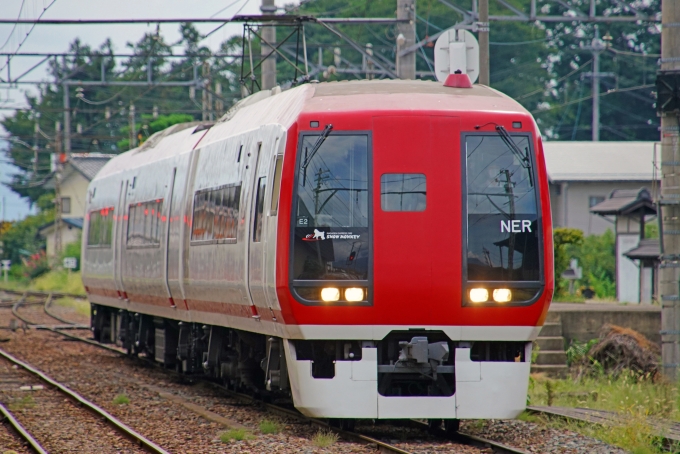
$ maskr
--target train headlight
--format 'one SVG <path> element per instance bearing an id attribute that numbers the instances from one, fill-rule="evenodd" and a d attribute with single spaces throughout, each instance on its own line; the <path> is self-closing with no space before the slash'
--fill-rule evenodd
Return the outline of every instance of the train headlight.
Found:
<path id="1" fill-rule="evenodd" d="M 358 302 L 363 300 L 364 298 L 364 290 L 361 288 L 347 288 L 345 291 L 345 297 L 346 301 L 351 302 Z"/>
<path id="2" fill-rule="evenodd" d="M 482 303 L 488 301 L 489 297 L 489 293 L 487 289 L 483 288 L 472 288 L 469 293 L 470 301 L 474 303 Z"/>
<path id="3" fill-rule="evenodd" d="M 323 288 L 321 291 L 321 299 L 325 302 L 334 302 L 339 300 L 340 298 L 340 292 L 338 288 Z"/>
<path id="4" fill-rule="evenodd" d="M 493 294 L 493 298 L 495 302 L 501 303 L 510 302 L 512 298 L 512 293 L 510 289 L 494 289 Z"/>

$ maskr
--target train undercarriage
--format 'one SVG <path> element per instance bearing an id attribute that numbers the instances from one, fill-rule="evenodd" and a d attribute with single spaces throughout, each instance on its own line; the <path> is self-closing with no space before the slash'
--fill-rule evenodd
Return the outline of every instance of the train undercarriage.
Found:
<path id="1" fill-rule="evenodd" d="M 436 398 L 430 402 L 452 404 L 460 378 L 455 376 L 457 367 L 462 371 L 456 360 L 457 352 L 465 351 L 469 361 L 480 364 L 479 377 L 481 381 L 481 363 L 526 363 L 530 350 L 525 342 L 453 342 L 441 331 L 414 330 L 394 331 L 380 341 L 334 340 L 289 340 L 223 327 L 181 322 L 99 305 L 91 304 L 91 328 L 96 341 L 125 348 L 130 355 L 143 355 L 180 373 L 205 377 L 221 382 L 231 389 L 289 401 L 293 399 L 303 413 L 318 417 L 324 410 L 308 409 L 309 396 L 300 396 L 302 392 L 319 395 L 334 392 L 354 394 L 357 383 L 364 388 L 357 388 L 358 406 L 366 385 L 373 386 L 371 395 L 384 400 L 419 397 Z M 352 428 L 354 419 L 399 419 L 399 417 L 377 418 L 370 412 L 354 411 L 350 408 L 323 416 L 344 428 Z M 443 417 L 426 417 L 432 427 L 457 431 L 459 418 Z M 337 389 L 326 386 L 345 377 L 348 369 L 352 378 Z M 318 405 L 327 409 L 333 405 L 329 403 Z M 370 385 L 371 375 L 375 376 L 374 384 Z M 366 374 L 366 381 L 362 382 L 361 374 Z"/>

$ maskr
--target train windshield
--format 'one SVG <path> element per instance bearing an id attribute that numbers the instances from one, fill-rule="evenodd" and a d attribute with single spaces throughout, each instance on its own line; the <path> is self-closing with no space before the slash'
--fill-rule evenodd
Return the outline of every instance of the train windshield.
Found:
<path id="1" fill-rule="evenodd" d="M 539 265 L 539 232 L 536 189 L 528 136 L 509 135 L 503 130 L 497 135 L 468 135 L 465 142 L 467 166 L 466 170 L 467 192 L 467 273 L 469 281 L 536 281 L 540 280 Z"/>
<path id="2" fill-rule="evenodd" d="M 293 278 L 301 280 L 368 280 L 369 247 L 368 172 L 368 135 L 330 134 L 321 142 L 318 135 L 306 135 L 301 138 L 296 197 L 294 207 L 295 217 L 293 263 Z"/>

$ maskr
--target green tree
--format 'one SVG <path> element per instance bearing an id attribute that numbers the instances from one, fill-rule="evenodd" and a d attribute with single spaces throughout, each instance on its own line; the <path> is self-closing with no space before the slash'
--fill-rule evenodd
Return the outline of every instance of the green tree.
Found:
<path id="1" fill-rule="evenodd" d="M 578 283 L 581 286 L 592 288 L 598 297 L 603 298 L 610 298 L 615 297 L 615 288 L 616 278 L 615 273 L 616 267 L 615 236 L 613 232 L 609 229 L 601 235 L 590 235 L 584 238 L 582 242 L 569 244 L 565 249 L 566 255 L 570 258 L 575 258 L 579 261 L 579 265 L 582 269 L 583 277 Z"/>
<path id="2" fill-rule="evenodd" d="M 28 216 L 20 221 L 13 222 L 10 227 L 0 234 L 0 239 L 3 243 L 3 247 L 2 258 L 11 260 L 13 264 L 18 264 L 22 263 L 22 258 L 26 258 L 45 249 L 45 239 L 39 236 L 38 231 L 41 227 L 54 220 L 53 193 L 46 193 L 38 199 L 37 204 L 39 211 L 37 214 Z"/>
<path id="3" fill-rule="evenodd" d="M 578 229 L 563 227 L 557 227 L 553 229 L 554 256 L 555 272 L 556 290 L 556 294 L 562 293 L 566 287 L 564 281 L 561 277 L 562 273 L 568 268 L 571 257 L 569 246 L 575 247 L 583 243 L 583 232 Z"/>

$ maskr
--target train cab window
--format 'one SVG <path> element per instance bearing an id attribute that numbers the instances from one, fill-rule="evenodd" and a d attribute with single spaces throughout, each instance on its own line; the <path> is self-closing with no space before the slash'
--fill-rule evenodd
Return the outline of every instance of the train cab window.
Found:
<path id="1" fill-rule="evenodd" d="M 239 211 L 241 183 L 221 186 L 197 191 L 194 196 L 193 214 L 191 228 L 191 242 L 210 242 L 220 240 L 233 243 L 236 239 Z"/>
<path id="2" fill-rule="evenodd" d="M 294 197 L 294 242 L 292 264 L 292 278 L 298 280 L 367 280 L 369 271 L 369 205 L 368 136 L 360 134 L 331 134 L 326 137 L 317 134 L 302 136 L 299 151 L 296 192 Z"/>
<path id="3" fill-rule="evenodd" d="M 160 245 L 162 229 L 162 214 L 163 198 L 150 201 L 134 203 L 129 205 L 128 216 L 128 226 L 126 243 L 127 247 L 156 247 Z"/>
<path id="4" fill-rule="evenodd" d="M 253 221 L 253 242 L 261 242 L 262 235 L 263 219 L 264 204 L 265 200 L 266 186 L 267 177 L 260 177 L 258 181 L 257 191 L 256 198 L 255 215 Z"/>
<path id="5" fill-rule="evenodd" d="M 529 139 L 527 135 L 480 134 L 465 136 L 466 157 L 467 205 L 467 272 L 469 281 L 536 281 L 540 280 L 539 255 L 539 222 L 535 176 Z M 510 139 L 516 146 L 511 146 Z"/>
<path id="6" fill-rule="evenodd" d="M 424 211 L 426 207 L 426 178 L 424 174 L 385 174 L 381 176 L 381 209 L 384 211 Z"/>
<path id="7" fill-rule="evenodd" d="M 89 212 L 87 217 L 88 223 L 88 228 L 87 247 L 110 247 L 112 240 L 113 221 L 114 207 L 108 207 Z"/>

